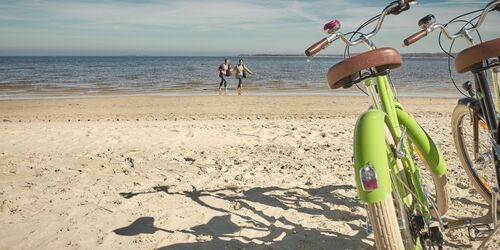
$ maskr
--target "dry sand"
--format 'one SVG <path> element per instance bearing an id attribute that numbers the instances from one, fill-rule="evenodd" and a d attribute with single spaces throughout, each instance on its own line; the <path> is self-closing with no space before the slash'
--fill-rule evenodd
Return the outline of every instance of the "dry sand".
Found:
<path id="1" fill-rule="evenodd" d="M 373 248 L 373 238 L 364 231 L 365 208 L 357 199 L 353 183 L 352 158 L 352 131 L 357 116 L 368 107 L 367 99 L 360 97 L 281 97 L 216 96 L 212 97 L 134 97 L 46 100 L 0 101 L 0 249 L 154 249 L 328 249 Z M 402 99 L 404 104 L 441 147 L 450 169 L 449 180 L 452 199 L 450 217 L 476 216 L 486 214 L 487 206 L 471 188 L 463 170 L 459 167 L 451 136 L 450 118 L 456 99 Z M 472 248 L 481 243 L 468 241 L 466 230 L 456 230 L 446 234 L 447 248 Z"/>

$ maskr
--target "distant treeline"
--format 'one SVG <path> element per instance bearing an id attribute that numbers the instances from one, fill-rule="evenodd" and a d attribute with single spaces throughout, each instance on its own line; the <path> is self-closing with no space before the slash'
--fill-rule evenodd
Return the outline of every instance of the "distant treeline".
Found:
<path id="1" fill-rule="evenodd" d="M 406 58 L 444 58 L 449 57 L 444 53 L 403 53 L 402 56 Z M 305 57 L 305 55 L 301 54 L 240 54 L 237 56 L 242 57 Z M 341 54 L 324 54 L 322 55 L 318 55 L 316 56 L 323 57 L 343 57 L 343 55 Z M 352 53 L 351 56 L 356 54 Z"/>
<path id="2" fill-rule="evenodd" d="M 441 53 L 403 53 L 402 55 L 403 57 L 416 58 L 446 58 L 449 56 L 445 53 L 439 52 Z M 451 54 L 454 55 L 454 53 Z"/>

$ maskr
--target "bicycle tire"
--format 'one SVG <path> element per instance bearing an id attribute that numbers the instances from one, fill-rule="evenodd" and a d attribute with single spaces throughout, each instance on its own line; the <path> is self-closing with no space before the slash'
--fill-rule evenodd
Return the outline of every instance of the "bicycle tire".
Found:
<path id="1" fill-rule="evenodd" d="M 374 234 L 375 241 L 375 245 L 377 249 L 404 249 L 404 245 L 399 226 L 393 199 L 391 195 L 381 201 L 373 203 L 367 205 L 368 209 L 368 215 L 370 218 Z"/>
<path id="2" fill-rule="evenodd" d="M 367 213 L 370 220 L 374 235 L 375 243 L 375 247 L 380 250 L 385 249 L 405 249 L 405 246 L 410 240 L 412 243 L 414 239 L 409 231 L 410 227 L 406 227 L 404 222 L 403 216 L 406 217 L 406 211 L 400 211 L 406 209 L 400 200 L 398 203 L 396 196 L 397 197 L 401 198 L 399 192 L 397 192 L 397 188 L 394 187 L 391 195 L 389 195 L 379 202 L 371 203 L 367 204 Z M 384 132 L 386 135 L 386 143 L 394 145 L 394 141 L 387 125 L 384 125 Z M 403 166 L 401 160 L 395 158 L 394 164 L 396 164 L 400 172 L 403 172 Z M 406 178 L 403 174 L 402 178 L 406 183 Z M 394 185 L 395 178 L 391 180 L 392 184 Z M 408 198 L 411 199 L 411 194 Z M 399 225 L 403 225 L 403 228 Z"/>
<path id="3" fill-rule="evenodd" d="M 475 190 L 482 196 L 484 200 L 491 204 L 492 198 L 492 191 L 491 186 L 484 177 L 479 174 L 470 156 L 467 152 L 466 147 L 466 143 L 464 139 L 463 132 L 463 124 L 465 116 L 471 114 L 470 109 L 466 106 L 462 104 L 458 104 L 455 108 L 452 114 L 452 132 L 456 149 L 462 166 L 466 173 Z M 486 141 L 487 145 L 489 145 L 490 141 Z M 492 172 L 492 176 L 496 173 Z M 500 212 L 500 208 L 499 206 L 498 212 Z M 478 126 L 478 129 L 481 129 L 480 126 Z M 481 121 L 483 119 L 480 117 Z"/>

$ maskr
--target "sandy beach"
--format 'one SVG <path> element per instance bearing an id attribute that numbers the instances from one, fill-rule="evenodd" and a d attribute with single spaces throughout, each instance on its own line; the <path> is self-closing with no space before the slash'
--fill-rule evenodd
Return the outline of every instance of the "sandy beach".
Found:
<path id="1" fill-rule="evenodd" d="M 368 107 L 368 99 L 363 97 L 289 96 L 240 96 L 144 97 L 135 97 L 0 101 L 0 249 L 298 249 L 369 249 L 373 247 L 373 237 L 367 234 L 364 228 L 366 213 L 364 205 L 357 200 L 352 171 L 352 133 L 357 116 Z M 451 135 L 450 116 L 457 99 L 407 98 L 400 100 L 436 141 L 441 148 L 449 167 L 448 179 L 452 202 L 448 218 L 483 215 L 487 213 L 487 205 L 472 188 L 458 162 Z M 481 243 L 469 241 L 466 230 L 458 229 L 445 234 L 446 248 L 475 248 Z"/>

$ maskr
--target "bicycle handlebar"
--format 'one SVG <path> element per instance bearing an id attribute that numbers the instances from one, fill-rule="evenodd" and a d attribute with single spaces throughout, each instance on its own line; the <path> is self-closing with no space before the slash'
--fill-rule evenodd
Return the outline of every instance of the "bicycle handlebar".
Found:
<path id="1" fill-rule="evenodd" d="M 308 56 L 313 56 L 323 49 L 327 47 L 329 44 L 327 38 L 323 38 L 323 39 L 310 46 L 309 48 L 305 50 L 305 54 Z"/>
<path id="2" fill-rule="evenodd" d="M 369 42 L 369 38 L 375 36 L 380 30 L 384 20 L 385 16 L 392 14 L 397 15 L 404 11 L 408 10 L 410 4 L 416 2 L 416 0 L 398 0 L 393 2 L 386 6 L 380 15 L 379 19 L 374 29 L 370 33 L 366 34 L 362 34 L 358 39 L 354 41 L 350 41 L 344 34 L 340 32 L 336 32 L 317 42 L 308 48 L 305 53 L 308 57 L 312 57 L 330 44 L 336 40 L 340 38 L 346 45 L 350 46 L 354 46 L 359 44 L 363 42 L 370 43 L 369 46 L 371 46 L 371 42 Z"/>
<path id="3" fill-rule="evenodd" d="M 427 30 L 422 30 L 415 33 L 404 40 L 404 45 L 407 46 L 408 46 L 416 42 L 422 38 L 428 35 Z"/>
<path id="4" fill-rule="evenodd" d="M 446 37 L 450 39 L 454 39 L 458 38 L 463 37 L 470 39 L 469 33 L 477 30 L 481 26 L 489 12 L 495 10 L 500 11 L 500 0 L 494 0 L 486 5 L 486 6 L 483 10 L 481 15 L 478 21 L 470 28 L 464 28 L 455 34 L 451 34 L 448 30 L 445 25 L 439 24 L 431 24 L 429 27 L 425 28 L 418 32 L 410 36 L 404 40 L 404 46 L 408 46 L 416 42 L 430 33 L 436 30 L 441 30 Z"/>

